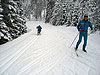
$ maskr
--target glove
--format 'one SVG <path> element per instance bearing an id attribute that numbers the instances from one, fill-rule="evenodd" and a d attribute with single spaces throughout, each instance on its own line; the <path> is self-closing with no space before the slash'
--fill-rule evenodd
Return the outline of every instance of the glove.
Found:
<path id="1" fill-rule="evenodd" d="M 77 30 L 80 31 L 80 29 Z"/>
<path id="2" fill-rule="evenodd" d="M 90 29 L 90 33 L 93 33 L 95 31 L 91 30 Z"/>

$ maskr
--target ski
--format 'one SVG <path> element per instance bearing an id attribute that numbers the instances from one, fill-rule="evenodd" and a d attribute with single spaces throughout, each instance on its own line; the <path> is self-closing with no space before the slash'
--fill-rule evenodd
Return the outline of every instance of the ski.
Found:
<path id="1" fill-rule="evenodd" d="M 76 56 L 79 57 L 79 56 L 76 49 L 74 49 L 75 51 Z"/>
<path id="2" fill-rule="evenodd" d="M 79 56 L 76 50 L 75 49 L 76 56 L 79 57 Z"/>
<path id="3" fill-rule="evenodd" d="M 75 50 L 75 53 L 77 57 L 81 56 L 77 53 L 77 50 Z M 82 51 L 82 53 L 88 53 L 83 51 Z"/>

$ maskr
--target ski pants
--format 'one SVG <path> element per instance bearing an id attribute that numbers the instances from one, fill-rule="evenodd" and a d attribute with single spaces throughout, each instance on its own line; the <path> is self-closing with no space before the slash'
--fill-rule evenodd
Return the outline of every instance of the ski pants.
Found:
<path id="1" fill-rule="evenodd" d="M 80 42 L 81 44 L 82 38 L 83 36 L 84 40 L 83 49 L 85 49 L 87 44 L 87 33 L 89 32 L 85 31 L 87 32 L 80 32 L 79 35 L 79 39 L 76 45 L 77 46 L 79 46 Z"/>
<path id="2" fill-rule="evenodd" d="M 41 33 L 41 29 L 40 31 L 39 29 L 37 34 L 39 35 Z"/>

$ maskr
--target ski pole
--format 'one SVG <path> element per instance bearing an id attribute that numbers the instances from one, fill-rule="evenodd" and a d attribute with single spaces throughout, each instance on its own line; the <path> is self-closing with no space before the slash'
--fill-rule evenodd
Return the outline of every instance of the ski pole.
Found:
<path id="1" fill-rule="evenodd" d="M 92 31 L 87 35 L 89 36 L 94 32 Z"/>
<path id="2" fill-rule="evenodd" d="M 79 34 L 80 33 L 78 33 L 71 44 L 70 47 L 71 49 L 71 47 Z"/>

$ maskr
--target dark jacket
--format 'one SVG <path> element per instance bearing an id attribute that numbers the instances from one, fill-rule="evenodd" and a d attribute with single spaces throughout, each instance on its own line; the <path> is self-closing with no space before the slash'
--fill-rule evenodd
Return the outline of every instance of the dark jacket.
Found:
<path id="1" fill-rule="evenodd" d="M 83 30 L 84 31 L 88 31 L 88 27 L 92 28 L 90 29 L 93 30 L 93 28 L 91 22 L 87 20 L 86 22 L 84 19 L 79 22 L 77 27 L 78 31 Z"/>
<path id="2" fill-rule="evenodd" d="M 36 27 L 38 30 L 39 31 L 41 31 L 42 27 L 40 25 Z"/>

